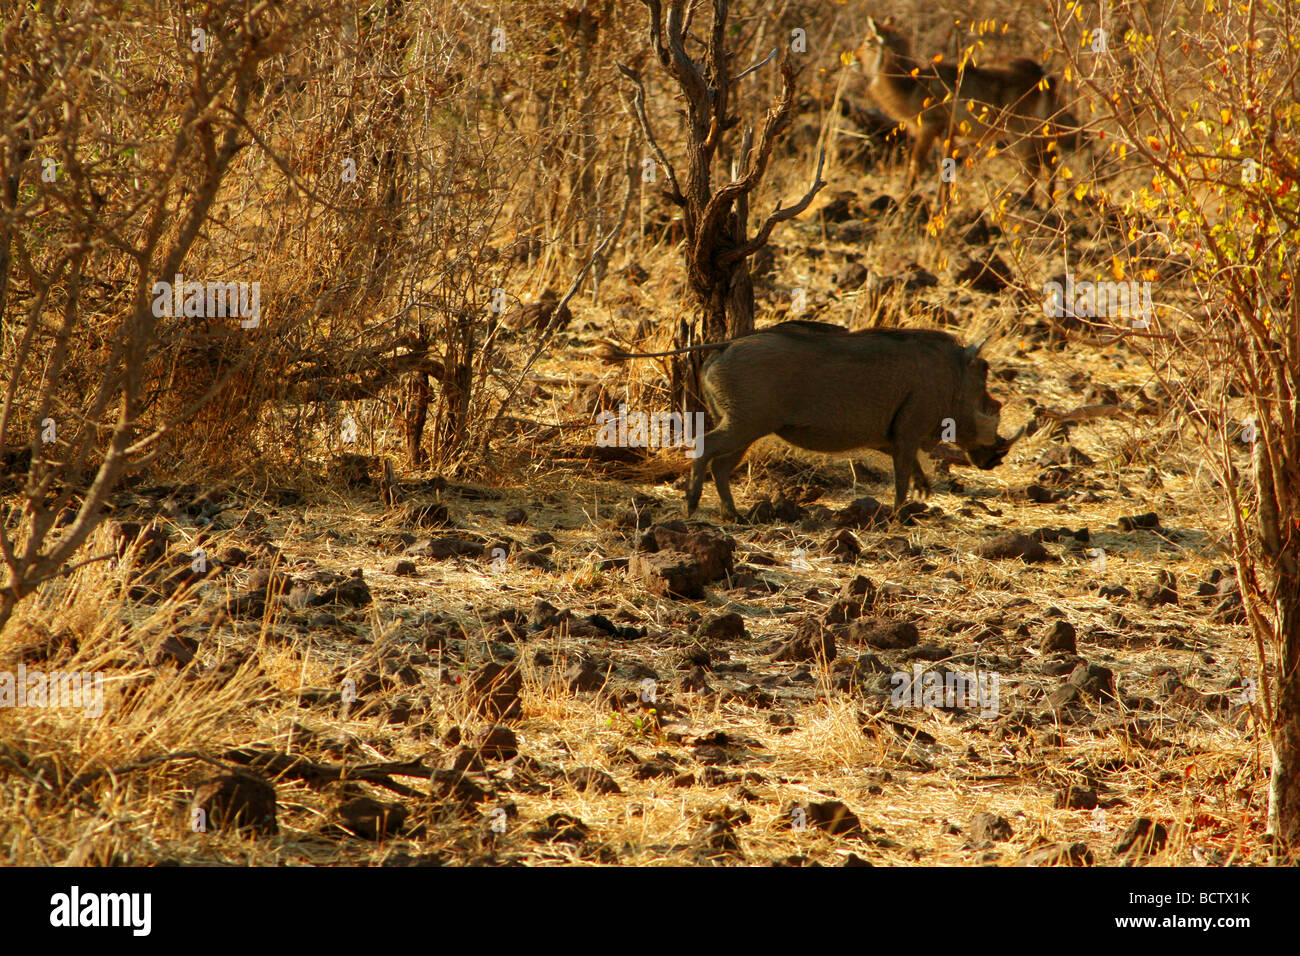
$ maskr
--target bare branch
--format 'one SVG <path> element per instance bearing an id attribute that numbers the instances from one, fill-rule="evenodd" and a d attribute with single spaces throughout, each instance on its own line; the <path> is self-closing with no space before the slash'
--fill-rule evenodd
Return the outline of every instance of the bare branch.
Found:
<path id="1" fill-rule="evenodd" d="M 748 68 L 731 78 L 733 83 L 742 79 L 746 76 L 760 69 L 775 58 L 778 52 L 777 48 L 773 48 L 766 58 Z"/>
<path id="2" fill-rule="evenodd" d="M 720 256 L 719 264 L 726 265 L 751 255 L 764 245 L 776 225 L 796 216 L 805 211 L 817 192 L 827 184 L 821 177 L 825 159 L 825 148 L 820 151 L 817 169 L 813 177 L 813 181 L 805 195 L 794 205 L 783 209 L 779 205 L 763 224 L 755 235 L 743 245 Z"/>

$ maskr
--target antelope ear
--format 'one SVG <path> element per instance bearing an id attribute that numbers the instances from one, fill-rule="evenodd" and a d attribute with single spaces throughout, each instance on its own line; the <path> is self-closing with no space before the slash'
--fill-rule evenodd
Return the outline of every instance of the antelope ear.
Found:
<path id="1" fill-rule="evenodd" d="M 882 40 L 883 38 L 878 28 L 875 19 L 869 16 L 867 19 L 867 25 L 869 34 L 873 39 Z"/>

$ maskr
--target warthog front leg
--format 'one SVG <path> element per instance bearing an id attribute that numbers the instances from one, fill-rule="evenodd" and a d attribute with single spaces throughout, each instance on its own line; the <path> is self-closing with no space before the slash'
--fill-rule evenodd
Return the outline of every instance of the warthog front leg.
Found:
<path id="1" fill-rule="evenodd" d="M 892 457 L 893 461 L 895 492 L 894 509 L 899 510 L 907 499 L 909 487 L 918 474 L 924 483 L 928 492 L 929 484 L 922 471 L 917 456 L 917 444 L 895 444 Z"/>

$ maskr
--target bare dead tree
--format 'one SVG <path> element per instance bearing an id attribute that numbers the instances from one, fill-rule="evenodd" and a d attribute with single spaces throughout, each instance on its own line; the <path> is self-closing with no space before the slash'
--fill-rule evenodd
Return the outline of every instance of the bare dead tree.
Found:
<path id="1" fill-rule="evenodd" d="M 726 45 L 729 0 L 714 0 L 711 28 L 702 60 L 693 59 L 686 50 L 691 15 L 686 0 L 671 0 L 665 15 L 659 0 L 641 0 L 648 9 L 651 49 L 686 101 L 686 125 L 684 173 L 668 158 L 655 132 L 646 107 L 646 88 L 640 70 L 621 62 L 617 68 L 631 82 L 631 106 L 652 157 L 665 174 L 664 196 L 683 210 L 686 241 L 683 252 L 688 282 L 701 323 L 684 323 L 677 335 L 677 346 L 691 345 L 699 332 L 705 340 L 727 339 L 754 329 L 754 297 L 748 259 L 765 245 L 775 226 L 802 213 L 825 184 L 821 177 L 825 156 L 822 150 L 811 186 L 794 205 L 776 207 L 751 236 L 748 224 L 750 197 L 767 175 L 773 146 L 790 123 L 797 72 L 786 49 L 778 59 L 782 88 L 778 101 L 770 107 L 755 139 L 753 123 L 746 125 L 738 167 L 731 181 L 715 187 L 713 176 L 727 133 L 739 125 L 742 119 L 730 111 L 738 83 L 773 58 L 736 72 Z M 695 390 L 699 360 L 693 355 L 680 358 L 674 366 L 674 400 L 691 409 L 701 407 Z"/>

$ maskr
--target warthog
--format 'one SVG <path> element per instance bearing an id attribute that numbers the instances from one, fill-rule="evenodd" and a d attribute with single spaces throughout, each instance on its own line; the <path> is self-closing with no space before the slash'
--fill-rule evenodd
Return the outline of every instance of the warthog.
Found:
<path id="1" fill-rule="evenodd" d="M 885 452 L 893 458 L 896 509 L 905 502 L 911 483 L 922 497 L 932 490 L 917 458 L 918 451 L 930 451 L 943 439 L 951 440 L 964 450 L 973 466 L 994 469 L 1024 430 L 1010 438 L 998 437 L 1001 404 L 986 392 L 988 363 L 978 355 L 980 345 L 962 347 L 951 335 L 939 331 L 882 329 L 854 332 L 821 323 L 793 321 L 760 330 L 726 342 L 692 349 L 722 349 L 705 363 L 702 379 L 705 400 L 717 425 L 703 437 L 703 449 L 694 461 L 686 497 L 688 515 L 698 506 L 706 470 L 710 468 L 726 517 L 737 516 L 729 484 L 730 475 L 754 441 L 774 433 L 796 447 L 819 452 L 842 452 L 865 447 Z M 606 358 L 618 360 L 637 356 L 607 348 Z"/>

